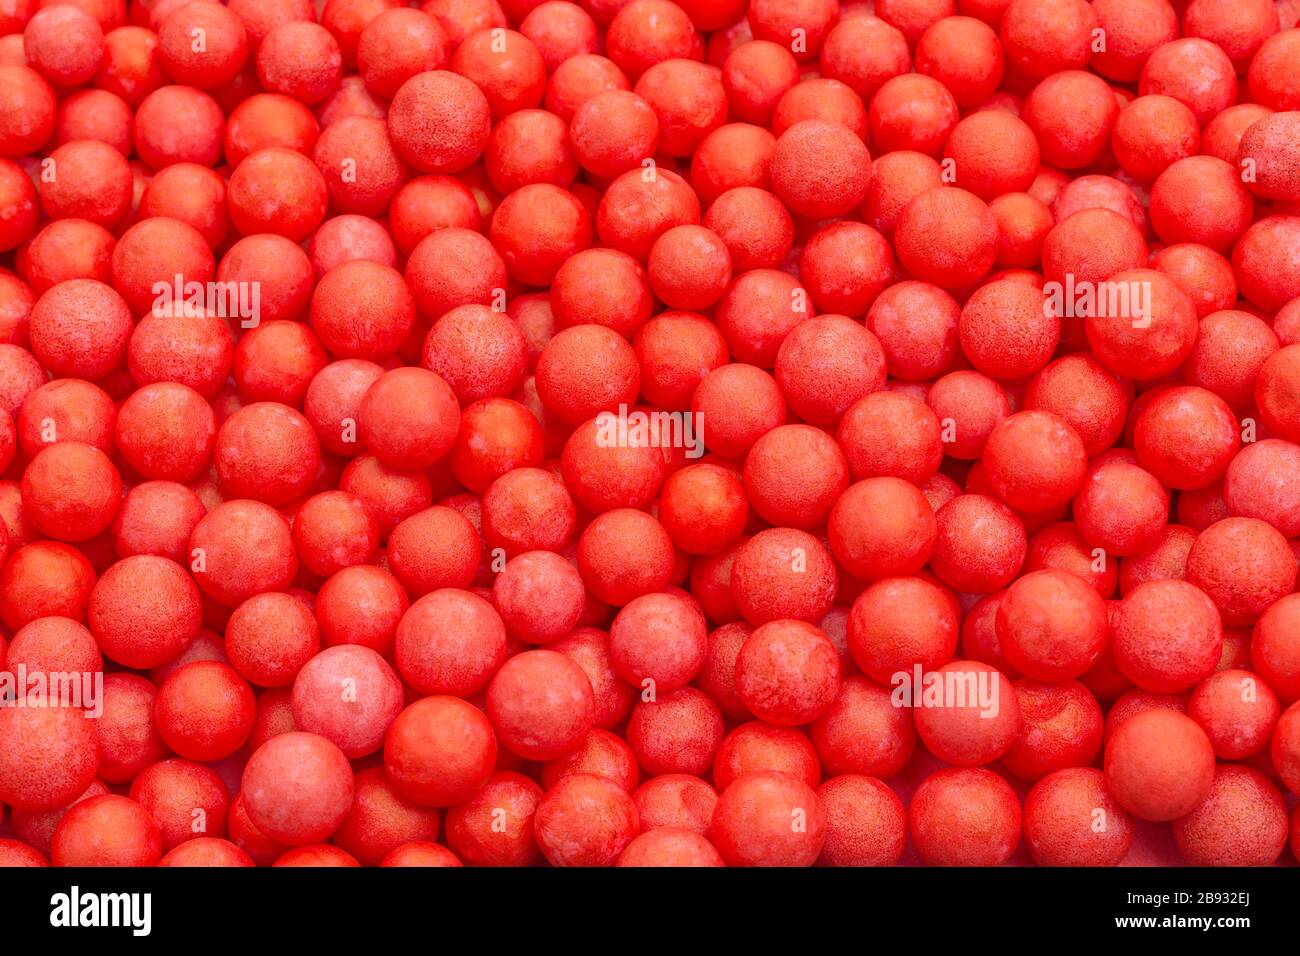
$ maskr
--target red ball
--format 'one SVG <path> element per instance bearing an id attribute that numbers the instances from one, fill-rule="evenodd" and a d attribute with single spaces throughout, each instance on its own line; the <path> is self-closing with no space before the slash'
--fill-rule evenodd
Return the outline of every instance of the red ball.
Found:
<path id="1" fill-rule="evenodd" d="M 780 726 L 796 726 L 813 721 L 830 706 L 839 690 L 839 659 L 834 647 L 821 629 L 801 621 L 774 621 L 757 628 L 745 641 L 736 660 L 736 689 L 745 706 L 758 718 Z"/>
<path id="2" fill-rule="evenodd" d="M 608 633 L 594 628 L 580 627 L 564 638 L 550 644 L 547 648 L 569 656 L 584 670 L 592 687 L 594 700 L 593 726 L 608 729 L 621 723 L 631 707 L 637 691 L 619 679 L 611 660 Z"/>
<path id="3" fill-rule="evenodd" d="M 1030 376 L 1042 369 L 1052 357 L 1061 334 L 1061 323 L 1043 292 L 1036 284 L 1006 278 L 989 282 L 970 296 L 961 312 L 957 328 L 962 350 L 977 369 L 996 379 L 1018 379 Z"/>
<path id="4" fill-rule="evenodd" d="M 327 364 L 326 352 L 309 326 L 300 322 L 283 320 L 258 325 L 241 337 L 234 356 L 234 376 L 241 401 L 272 401 L 296 407 L 302 403 L 311 381 Z M 310 264 L 302 254 L 303 277 L 309 280 L 311 275 Z"/>
<path id="5" fill-rule="evenodd" d="M 537 804 L 533 822 L 537 843 L 547 861 L 554 866 L 611 866 L 640 829 L 635 803 L 625 791 L 614 782 L 592 774 L 581 773 L 562 777 Z"/>
<path id="6" fill-rule="evenodd" d="M 1286 846 L 1289 826 L 1285 800 L 1274 784 L 1262 773 L 1248 766 L 1222 765 L 1216 769 L 1211 787 L 1204 799 L 1189 813 L 1173 822 L 1172 830 L 1177 847 L 1184 860 L 1193 866 L 1268 866 L 1276 861 Z"/>
<path id="7" fill-rule="evenodd" d="M 1002 420 L 992 429 L 984 446 L 983 462 L 991 487 L 1010 507 L 1025 513 L 1042 512 L 1066 503 L 1079 489 L 1085 480 L 1087 461 L 1084 446 L 1076 431 L 1056 415 L 1040 411 L 1022 411 Z"/>
<path id="8" fill-rule="evenodd" d="M 583 610 L 585 593 L 579 569 L 563 557 L 551 551 L 538 550 L 522 553 L 509 559 L 493 584 L 493 596 L 496 607 L 510 632 L 527 643 L 545 644 L 565 636 L 577 625 Z"/>
<path id="9" fill-rule="evenodd" d="M 20 545 L 15 531 L 7 531 L 13 548 L 12 554 L 5 564 L 0 566 L 0 619 L 12 631 L 37 618 L 48 616 L 61 616 L 83 621 L 96 575 L 90 563 L 80 551 L 61 542 L 41 541 Z"/>
<path id="10" fill-rule="evenodd" d="M 867 316 L 867 328 L 877 336 L 885 353 L 889 373 L 896 377 L 912 381 L 924 380 L 941 374 L 951 367 L 958 353 L 958 327 L 960 308 L 950 295 L 936 286 L 925 282 L 905 281 L 886 288 L 873 303 Z"/>
<path id="11" fill-rule="evenodd" d="M 653 157 L 659 145 L 660 133 L 659 121 L 652 106 L 639 95 L 630 91 L 612 89 L 596 94 L 577 108 L 570 125 L 574 153 L 582 167 L 594 175 L 608 179 L 630 170 L 639 168 L 645 160 Z"/>
<path id="12" fill-rule="evenodd" d="M 1198 121 L 1203 124 L 1237 100 L 1236 70 L 1225 52 L 1217 45 L 1192 34 L 1163 45 L 1153 52 L 1142 69 L 1139 84 L 1139 95 L 1162 94 L 1179 99 L 1192 109 Z M 1197 78 L 1195 82 L 1189 82 L 1193 75 Z"/>
<path id="13" fill-rule="evenodd" d="M 1103 720 L 1101 709 L 1092 693 L 1082 684 L 1076 681 L 1054 684 L 1045 684 L 1023 679 L 1015 682 L 1014 689 L 1022 720 L 1021 730 L 1012 746 L 1003 756 L 1003 764 L 1019 777 L 1033 781 L 1062 768 L 1085 766 L 1092 763 L 1102 744 Z"/>
<path id="14" fill-rule="evenodd" d="M 951 768 L 937 771 L 924 780 L 913 796 L 909 810 L 909 830 L 913 844 L 924 863 L 933 866 L 998 866 L 1010 859 L 1020 841 L 1021 809 L 1016 795 L 1003 778 L 985 768 Z"/>
<path id="15" fill-rule="evenodd" d="M 688 465 L 670 476 L 663 487 L 659 503 L 659 519 L 671 539 L 673 545 L 689 554 L 713 554 L 723 550 L 739 537 L 744 530 L 748 517 L 748 504 L 742 483 L 732 471 L 714 464 Z"/>
<path id="16" fill-rule="evenodd" d="M 45 7 L 33 13 L 23 30 L 23 51 L 28 62 L 50 82 L 61 87 L 76 87 L 90 80 L 99 69 L 104 49 L 104 35 L 100 22 L 79 7 L 58 3 L 57 8 Z"/>
<path id="17" fill-rule="evenodd" d="M 218 281 L 229 283 L 258 283 L 260 315 L 252 317 L 267 324 L 282 320 L 297 320 L 306 312 L 311 298 L 313 273 L 310 261 L 298 245 L 282 236 L 265 234 L 243 238 L 235 243 L 222 258 L 217 274 Z"/>
<path id="18" fill-rule="evenodd" d="M 827 532 L 831 550 L 845 570 L 864 581 L 901 577 L 916 573 L 929 560 L 936 541 L 937 528 L 934 510 L 915 485 L 896 477 L 872 477 L 851 486 L 837 499 L 828 519 Z"/>
<path id="19" fill-rule="evenodd" d="M 134 779 L 144 770 L 162 760 L 168 753 L 166 746 L 158 733 L 154 719 L 154 708 L 158 689 L 146 678 L 124 673 L 105 675 L 103 689 L 103 709 L 98 728 L 100 755 L 99 778 L 115 783 L 125 783 Z"/>
<path id="20" fill-rule="evenodd" d="M 250 820 L 267 837 L 286 845 L 297 846 L 319 842 L 329 837 L 348 816 L 354 796 L 354 781 L 352 769 L 342 751 L 324 737 L 311 733 L 289 732 L 273 738 L 256 751 L 245 766 L 241 783 L 241 795 Z"/>
<path id="21" fill-rule="evenodd" d="M 103 794 L 78 803 L 66 813 L 55 830 L 51 850 L 51 858 L 55 866 L 112 866 L 135 867 L 156 865 L 161 858 L 163 843 L 158 825 L 146 810 L 133 800 L 114 794 Z"/>
<path id="22" fill-rule="evenodd" d="M 959 495 L 936 512 L 937 535 L 930 563 L 939 578 L 960 592 L 986 594 L 1007 586 L 1019 572 L 1025 558 L 1027 542 L 1023 523 L 1010 509 L 993 499 L 978 495 Z"/>
<path id="23" fill-rule="evenodd" d="M 50 219 L 78 218 L 106 227 L 114 227 L 130 209 L 132 198 L 132 174 L 124 156 L 111 145 L 91 139 L 78 139 L 53 149 L 46 161 L 57 171 L 53 178 L 42 177 L 39 186 L 41 204 Z"/>
<path id="24" fill-rule="evenodd" d="M 816 220 L 827 219 L 842 215 L 857 207 L 866 196 L 866 185 L 870 175 L 870 155 L 860 139 L 845 127 L 820 120 L 807 120 L 793 125 L 778 137 L 771 165 L 773 191 L 795 214 Z"/>
<path id="25" fill-rule="evenodd" d="M 671 591 L 637 597 L 619 611 L 611 625 L 609 650 L 612 665 L 621 678 L 633 686 L 666 694 L 689 683 L 701 669 L 707 653 L 707 638 L 704 617 L 692 600 Z"/>
<path id="26" fill-rule="evenodd" d="M 297 560 L 288 523 L 278 512 L 264 503 L 246 500 L 237 500 L 219 504 L 200 521 L 191 535 L 189 552 L 196 582 L 206 595 L 228 607 L 234 607 L 253 595 L 288 587 L 297 572 Z"/>
<path id="27" fill-rule="evenodd" d="M 238 606 L 231 615 L 226 630 L 226 649 L 230 662 L 243 677 L 259 687 L 281 687 L 291 685 L 299 671 L 320 649 L 319 627 L 311 610 L 295 596 L 285 593 L 264 593 L 252 597 Z"/>
<path id="28" fill-rule="evenodd" d="M 907 691 L 914 713 L 918 736 L 929 751 L 947 763 L 959 766 L 975 766 L 990 763 L 1008 751 L 1021 731 L 1022 720 L 1016 694 L 1009 680 L 993 667 L 973 662 L 953 661 L 932 672 L 934 676 L 922 676 L 921 686 L 911 685 Z M 890 683 L 897 689 L 900 683 L 896 674 Z"/>
<path id="29" fill-rule="evenodd" d="M 598 36 L 596 24 L 590 15 L 578 5 L 560 0 L 550 0 L 534 6 L 520 22 L 519 29 L 537 48 L 548 70 L 553 73 L 560 65 L 576 56 L 594 53 L 598 46 Z"/>
<path id="30" fill-rule="evenodd" d="M 339 43 L 327 29 L 309 21 L 290 21 L 275 27 L 263 38 L 256 55 L 257 76 L 267 91 L 292 97 L 309 106 L 323 102 L 338 86 L 343 74 L 343 57 Z"/>
<path id="31" fill-rule="evenodd" d="M 827 820 L 826 838 L 818 862 L 826 866 L 888 866 L 896 863 L 904 850 L 907 828 L 907 815 L 901 800 L 886 786 L 872 777 L 857 775 L 836 776 L 822 784 L 817 793 L 825 809 Z"/>
<path id="32" fill-rule="evenodd" d="M 487 712 L 502 744 L 513 752 L 530 760 L 551 760 L 572 750 L 591 729 L 594 703 L 590 684 L 581 668 L 566 656 L 553 651 L 539 650 L 516 655 L 504 664 L 493 679 L 487 690 Z"/>
<path id="33" fill-rule="evenodd" d="M 249 50 L 248 36 L 241 18 L 227 8 L 216 3 L 204 2 L 198 5 L 188 3 L 174 9 L 162 22 L 158 32 L 158 56 L 162 67 L 174 81 L 203 89 L 215 89 L 230 83 L 243 69 Z M 202 36 L 201 44 L 195 41 Z"/>
<path id="34" fill-rule="evenodd" d="M 724 734 L 723 718 L 716 704 L 703 692 L 692 687 L 684 687 L 651 701 L 642 701 L 634 707 L 627 728 L 628 742 L 641 768 L 651 775 L 674 774 L 704 775 L 709 771 Z"/>
<path id="35" fill-rule="evenodd" d="M 397 91 L 389 108 L 389 132 L 398 151 L 406 161 L 420 171 L 436 173 L 456 173 L 471 165 L 482 153 L 487 144 L 491 126 L 491 113 L 488 99 L 474 83 L 456 73 L 440 70 L 420 73 L 408 80 Z"/>
<path id="36" fill-rule="evenodd" d="M 702 224 L 718 235 L 727 247 L 735 273 L 756 269 L 772 269 L 781 265 L 790 251 L 794 236 L 793 222 L 784 205 L 771 193 L 755 186 L 742 185 L 722 191 L 710 206 Z"/>
<path id="37" fill-rule="evenodd" d="M 325 180 L 312 162 L 297 152 L 279 147 L 271 147 L 251 154 L 236 167 L 229 181 L 229 201 L 231 221 L 242 234 L 271 233 L 298 242 L 308 237 L 324 219 L 327 207 L 327 188 Z"/>
<path id="38" fill-rule="evenodd" d="M 342 358 L 378 359 L 396 352 L 410 333 L 415 321 L 414 302 L 399 273 L 389 266 L 363 260 L 343 263 L 322 276 L 312 296 L 311 323 L 326 348 L 333 354 Z"/>
<path id="39" fill-rule="evenodd" d="M 820 854 L 826 837 L 827 823 L 826 809 L 815 791 L 797 778 L 778 772 L 757 772 L 741 776 L 723 791 L 716 806 L 708 836 L 729 866 L 810 866 Z"/>
<path id="40" fill-rule="evenodd" d="M 161 831 L 163 850 L 168 851 L 200 834 L 211 834 L 219 838 L 226 833 L 229 796 L 219 776 L 209 767 L 187 761 L 172 759 L 153 764 L 136 777 L 130 788 L 130 798 L 144 808 L 158 825 Z"/>
<path id="41" fill-rule="evenodd" d="M 345 492 L 329 491 L 310 497 L 293 516 L 292 527 L 295 547 L 303 565 L 316 574 L 327 577 L 346 567 L 365 563 L 373 557 L 377 549 L 379 536 L 378 525 L 361 500 Z"/>
<path id="42" fill-rule="evenodd" d="M 449 64 L 450 70 L 472 81 L 485 94 L 493 116 L 498 119 L 512 112 L 540 105 L 545 91 L 546 69 L 540 53 L 527 37 L 517 32 L 497 29 L 474 32 L 458 44 Z"/>
<path id="43" fill-rule="evenodd" d="M 235 480 L 235 472 L 241 464 L 265 464 L 266 449 L 255 442 L 241 445 L 241 430 L 260 417 L 259 427 L 273 425 L 273 417 L 245 409 L 230 418 L 218 436 L 213 410 L 202 395 L 182 383 L 159 382 L 145 385 L 131 395 L 119 408 L 115 429 L 118 448 L 123 458 L 140 476 L 152 480 L 183 482 L 195 480 L 208 469 L 216 452 L 216 467 L 227 491 L 252 491 L 249 487 Z M 271 481 L 258 481 L 256 487 L 259 492 L 274 486 Z M 269 404 L 248 407 L 268 411 L 284 408 Z M 316 456 L 307 455 L 307 462 L 314 467 Z M 271 431 L 272 440 L 286 437 Z M 246 455 L 253 460 L 235 462 Z"/>
<path id="44" fill-rule="evenodd" d="M 626 76 L 614 62 L 593 52 L 586 52 L 572 57 L 554 69 L 548 84 L 545 100 L 546 109 L 568 123 L 582 104 L 592 97 L 607 90 L 630 90 L 630 84 Z"/>
<path id="45" fill-rule="evenodd" d="M 514 772 L 497 772 L 468 800 L 449 809 L 446 818 L 446 836 L 448 845 L 470 866 L 527 866 L 541 863 L 541 855 L 533 830 L 534 814 L 544 792 L 532 779 Z"/>
<path id="46" fill-rule="evenodd" d="M 1295 586 L 1294 556 L 1284 537 L 1277 530 L 1254 518 L 1234 517 L 1216 521 L 1199 534 L 1189 553 L 1186 568 L 1186 580 L 1207 594 L 1219 610 L 1225 625 L 1236 626 L 1251 624 L 1275 602 L 1292 592 Z"/>
<path id="47" fill-rule="evenodd" d="M 954 127 L 944 147 L 944 159 L 955 164 L 955 183 L 988 201 L 1003 194 L 1026 191 L 1039 171 L 1039 147 L 1033 132 L 1024 121 L 1012 115 L 995 111 L 980 111 L 969 115 Z"/>
<path id="48" fill-rule="evenodd" d="M 433 840 L 439 833 L 438 811 L 411 803 L 396 792 L 380 767 L 371 767 L 356 774 L 353 805 L 333 836 L 337 845 L 354 856 L 363 865 L 376 865 L 404 845 L 411 845 L 412 841 Z"/>
<path id="49" fill-rule="evenodd" d="M 1081 169 L 1097 161 L 1109 144 L 1113 127 L 1119 113 L 1119 106 L 1112 90 L 1100 77 L 1080 70 L 1067 70 L 1046 76 L 1030 93 L 1025 101 L 1022 117 L 1037 137 L 1043 162 L 1063 170 Z"/>
<path id="50" fill-rule="evenodd" d="M 1194 691 L 1188 705 L 1188 713 L 1207 733 L 1218 757 L 1228 760 L 1239 760 L 1261 752 L 1267 747 L 1280 713 L 1278 698 L 1267 683 L 1245 669 L 1220 670 L 1200 683 Z"/>
<path id="51" fill-rule="evenodd" d="M 784 425 L 773 429 L 755 442 L 745 460 L 744 483 L 752 507 L 763 518 L 779 525 L 797 528 L 816 528 L 825 522 L 835 501 L 848 486 L 848 466 L 843 454 L 828 433 L 807 425 Z"/>
<path id="52" fill-rule="evenodd" d="M 1102 772 L 1089 766 L 1057 770 L 1041 779 L 1025 798 L 1023 810 L 1025 843 L 1035 862 L 1043 866 L 1114 866 L 1124 859 L 1132 845 L 1135 835 L 1132 817 L 1107 791 Z"/>
<path id="53" fill-rule="evenodd" d="M 968 15 L 958 17 L 946 16 L 929 25 L 916 43 L 916 71 L 936 78 L 951 90 L 959 106 L 966 109 L 978 106 L 990 97 L 1001 83 L 1005 66 L 1003 50 L 996 33 L 989 25 Z"/>
<path id="54" fill-rule="evenodd" d="M 942 82 L 921 73 L 906 73 L 886 81 L 871 99 L 868 116 L 872 142 L 882 153 L 905 149 L 936 157 L 958 122 L 958 106 L 952 94 Z"/>
<path id="55" fill-rule="evenodd" d="M 356 53 L 358 69 L 368 88 L 379 97 L 391 100 L 405 82 L 417 74 L 440 68 L 446 61 L 449 43 L 446 34 L 435 18 L 420 11 L 400 7 L 385 11 L 365 25 L 358 38 Z"/>
<path id="56" fill-rule="evenodd" d="M 1269 607 L 1260 617 L 1255 626 L 1250 646 L 1250 655 L 1253 668 L 1284 701 L 1300 698 L 1300 644 L 1294 636 L 1293 624 L 1300 600 L 1288 594 Z"/>
<path id="57" fill-rule="evenodd" d="M 606 511 L 593 520 L 582 533 L 578 545 L 578 567 L 587 588 L 598 600 L 621 607 L 640 596 L 662 590 L 671 581 L 675 560 L 672 540 L 666 528 L 652 516 L 630 508 Z M 557 594 L 551 590 L 549 600 L 556 601 Z"/>
<path id="58" fill-rule="evenodd" d="M 1030 380 L 1024 394 L 1024 409 L 1049 412 L 1061 418 L 1074 429 L 1082 441 L 1088 456 L 1096 456 L 1114 444 L 1123 432 L 1128 403 L 1128 391 L 1119 378 L 1104 368 L 1087 353 L 1075 353 L 1052 361 Z"/>
<path id="59" fill-rule="evenodd" d="M 45 447 L 27 466 L 22 475 L 22 496 L 24 515 L 38 531 L 55 539 L 77 542 L 92 538 L 110 527 L 121 500 L 121 479 L 112 462 L 98 449 L 80 442 L 66 441 Z"/>
<path id="60" fill-rule="evenodd" d="M 555 115 L 539 108 L 517 111 L 504 118 L 493 130 L 484 158 L 485 168 L 494 186 L 504 195 L 526 185 L 544 183 L 566 188 L 572 184 L 578 172 L 578 165 L 570 139 L 567 124 Z"/>
<path id="61" fill-rule="evenodd" d="M 489 398 L 474 403 L 463 409 L 460 430 L 450 456 L 451 467 L 458 480 L 471 491 L 481 494 L 500 476 L 515 468 L 540 466 L 543 458 L 543 432 L 537 420 L 523 405 L 509 399 Z"/>
<path id="62" fill-rule="evenodd" d="M 707 832 L 717 800 L 717 793 L 708 783 L 696 776 L 685 774 L 665 774 L 650 779 L 640 786 L 633 795 L 643 832 L 663 828 L 684 829 L 704 836 Z"/>
<path id="63" fill-rule="evenodd" d="M 691 410 L 709 423 L 705 442 L 711 450 L 727 458 L 742 458 L 760 437 L 783 423 L 786 417 L 785 402 L 779 387 L 771 375 L 752 365 L 733 363 L 715 369 L 704 376 L 691 399 Z"/>
<path id="64" fill-rule="evenodd" d="M 895 776 L 907 765 L 914 751 L 916 736 L 912 715 L 908 709 L 895 706 L 890 690 L 859 676 L 844 678 L 834 702 L 810 726 L 810 734 L 824 769 L 831 774 L 862 774 L 883 779 Z"/>
<path id="65" fill-rule="evenodd" d="M 190 163 L 179 163 L 159 171 L 149 180 L 139 201 L 139 213 L 142 218 L 166 217 L 178 220 L 196 228 L 212 248 L 220 247 L 229 230 L 229 219 L 226 203 L 226 181 L 213 170 Z"/>
<path id="66" fill-rule="evenodd" d="M 556 550 L 569 541 L 576 522 L 576 511 L 572 500 L 563 483 L 550 472 L 539 468 L 517 468 L 500 477 L 487 488 L 482 499 L 482 525 L 485 541 L 492 548 L 501 548 L 507 557 L 534 550 Z"/>
<path id="67" fill-rule="evenodd" d="M 395 632 L 408 606 L 408 598 L 400 584 L 392 574 L 382 568 L 366 565 L 356 565 L 342 570 L 323 583 L 316 596 L 315 611 L 324 645 L 359 644 L 386 655 L 393 648 Z"/>
<path id="68" fill-rule="evenodd" d="M 886 686 L 898 672 L 910 673 L 916 664 L 925 671 L 934 670 L 950 660 L 957 645 L 959 616 L 955 600 L 926 578 L 916 576 L 880 580 L 869 587 L 854 601 L 848 620 L 847 631 L 848 646 L 853 659 L 866 675 Z"/>
<path id="69" fill-rule="evenodd" d="M 157 865 L 161 867 L 251 867 L 256 865 L 250 855 L 228 840 L 211 837 L 197 837 L 183 843 L 164 855 Z"/>
<path id="70" fill-rule="evenodd" d="M 659 237 L 651 248 L 647 269 L 650 283 L 656 295 L 667 305 L 676 309 L 705 309 L 717 302 L 724 292 L 732 276 L 731 255 L 726 245 L 717 234 L 704 227 L 692 225 L 681 225 L 668 230 Z"/>
<path id="71" fill-rule="evenodd" d="M 997 636 L 1009 663 L 1018 671 L 1035 680 L 1057 682 L 1081 676 L 1089 670 L 1102 654 L 1108 634 L 1108 622 L 1105 605 L 1095 589 L 1081 577 L 1067 571 L 1043 570 L 1024 575 L 1010 587 L 999 602 L 996 619 Z"/>
<path id="72" fill-rule="evenodd" d="M 390 370 L 374 382 L 366 392 L 359 406 L 357 424 L 359 437 L 369 450 L 386 465 L 401 469 L 427 468 L 445 456 L 453 446 L 459 423 L 459 405 L 453 391 L 443 378 L 428 370 L 410 367 Z"/>
<path id="73" fill-rule="evenodd" d="M 947 289 L 955 289 L 972 284 L 988 272 L 995 260 L 997 243 L 997 222 L 985 203 L 973 194 L 959 188 L 944 188 L 922 193 L 904 207 L 895 229 L 895 247 L 902 265 L 916 277 Z"/>
<path id="74" fill-rule="evenodd" d="M 800 620 L 809 623 L 820 622 L 832 605 L 837 587 L 837 575 L 831 555 L 819 540 L 806 532 L 789 528 L 770 528 L 759 533 L 744 543 L 736 554 L 732 570 L 732 594 L 738 609 L 748 622 L 756 626 L 779 620 Z"/>
<path id="75" fill-rule="evenodd" d="M 159 734 L 168 747 L 186 759 L 205 762 L 224 759 L 240 748 L 249 737 L 255 717 L 255 701 L 248 683 L 229 665 L 216 661 L 196 661 L 179 668 L 162 682 L 155 704 L 155 717 Z"/>
<path id="76" fill-rule="evenodd" d="M 1144 550 L 1153 543 L 1167 522 L 1169 509 L 1168 493 L 1154 476 L 1136 465 L 1120 459 L 1114 459 L 1097 464 L 1090 472 L 1074 502 L 1075 519 L 1081 533 L 1088 542 L 1113 554 L 1128 555 Z"/>
<path id="77" fill-rule="evenodd" d="M 565 424 L 572 427 L 603 411 L 615 411 L 634 402 L 639 388 L 640 375 L 635 353 L 623 337 L 600 325 L 584 324 L 565 329 L 554 336 L 537 359 L 536 383 L 539 399 Z"/>
<path id="78" fill-rule="evenodd" d="M 725 865 L 717 850 L 702 836 L 692 831 L 674 828 L 658 828 L 636 837 L 621 853 L 616 864 L 621 867 L 708 867 Z"/>
<path id="79" fill-rule="evenodd" d="M 1174 819 L 1190 813 L 1211 792 L 1215 770 L 1214 753 L 1209 739 L 1194 721 L 1177 711 L 1155 708 L 1135 714 L 1116 727 L 1106 744 L 1104 766 L 1107 788 L 1121 805 L 1140 819 L 1160 821 Z"/>
<path id="80" fill-rule="evenodd" d="M 449 806 L 464 801 L 488 781 L 496 761 L 497 745 L 492 725 L 481 710 L 457 698 L 437 696 L 424 698 L 406 708 L 390 726 L 384 748 L 384 764 L 390 778 L 402 796 L 426 806 Z"/>
<path id="81" fill-rule="evenodd" d="M 784 94 L 798 85 L 800 77 L 798 64 L 785 44 L 758 39 L 743 44 L 730 53 L 722 65 L 722 81 L 731 112 L 746 123 L 765 124 L 771 121 L 773 112 Z"/>
<path id="82" fill-rule="evenodd" d="M 492 218 L 491 237 L 512 277 L 529 284 L 542 285 L 552 281 L 565 261 L 591 244 L 590 212 L 572 192 L 550 183 L 532 183 L 520 187 L 504 199 Z"/>
<path id="83" fill-rule="evenodd" d="M 122 559 L 107 569 L 91 591 L 87 612 L 89 625 L 104 653 L 114 661 L 135 669 L 153 668 L 175 659 L 198 634 L 202 623 L 202 610 L 199 589 L 182 566 L 167 558 L 150 555 L 139 555 Z"/>
<path id="84" fill-rule="evenodd" d="M 95 779 L 99 760 L 96 727 L 81 708 L 37 706 L 21 706 L 16 701 L 0 706 L 0 740 L 4 745 L 0 750 L 0 799 L 18 811 L 47 811 L 68 805 L 87 789 Z"/>
<path id="85" fill-rule="evenodd" d="M 125 358 L 131 331 L 131 312 L 128 301 L 107 285 L 91 279 L 72 279 L 55 285 L 42 294 L 31 310 L 29 325 L 31 351 L 45 368 L 59 376 L 98 380 L 104 378 L 120 367 Z M 122 249 L 125 238 L 117 247 Z"/>
<path id="86" fill-rule="evenodd" d="M 596 231 L 604 244 L 645 262 L 656 239 L 664 232 L 676 225 L 700 223 L 699 199 L 684 179 L 667 168 L 654 168 L 651 175 L 644 169 L 627 171 L 611 183 L 600 200 L 596 216 Z M 644 0 L 652 3 L 665 2 L 669 0 Z"/>

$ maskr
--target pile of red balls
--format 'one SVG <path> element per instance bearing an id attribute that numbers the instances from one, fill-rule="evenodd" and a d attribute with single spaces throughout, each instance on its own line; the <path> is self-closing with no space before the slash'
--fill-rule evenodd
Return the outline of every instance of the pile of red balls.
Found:
<path id="1" fill-rule="evenodd" d="M 1298 0 L 430 0 L 0 0 L 0 865 L 246 866 L 1272 864 L 1300 851 L 1300 37 Z"/>

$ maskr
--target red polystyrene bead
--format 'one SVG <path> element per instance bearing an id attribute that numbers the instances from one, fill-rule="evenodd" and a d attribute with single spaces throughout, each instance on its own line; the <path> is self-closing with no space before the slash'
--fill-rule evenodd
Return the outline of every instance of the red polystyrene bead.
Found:
<path id="1" fill-rule="evenodd" d="M 1005 863 L 1014 852 L 1019 842 L 1021 827 L 1021 808 L 1015 793 L 1002 777 L 985 768 L 950 768 L 938 771 L 927 778 L 913 795 L 909 811 L 909 832 L 919 855 L 928 865 L 965 866 L 990 866 Z"/>
<path id="2" fill-rule="evenodd" d="M 115 794 L 103 794 L 78 803 L 66 813 L 55 830 L 51 850 L 51 861 L 59 866 L 155 866 L 161 857 L 163 844 L 159 827 L 150 813 L 135 801 Z"/>
<path id="3" fill-rule="evenodd" d="M 255 701 L 249 684 L 229 665 L 211 660 L 191 662 L 178 669 L 162 682 L 155 705 L 155 718 L 160 736 L 170 749 L 186 759 L 204 762 L 219 760 L 231 755 L 244 744 L 252 730 L 255 714 Z"/>
<path id="4" fill-rule="evenodd" d="M 871 585 L 854 601 L 848 620 L 847 636 L 849 650 L 854 661 L 866 675 L 886 686 L 898 672 L 910 672 L 917 663 L 925 670 L 937 668 L 951 659 L 957 645 L 959 617 L 955 604 L 947 592 L 923 576 L 884 579 Z"/>
<path id="5" fill-rule="evenodd" d="M 1127 855 L 1135 836 L 1132 817 L 1106 790 L 1102 772 L 1089 766 L 1058 770 L 1042 778 L 1029 792 L 1023 806 L 1024 838 L 1031 855 L 1039 865 L 1080 866 L 1104 866 L 1117 864 Z M 1098 809 L 1103 815 L 1104 828 L 1096 826 Z"/>
<path id="6" fill-rule="evenodd" d="M 322 841 L 339 828 L 351 809 L 354 792 L 354 774 L 341 750 L 325 738 L 315 734 L 294 731 L 277 736 L 258 749 L 245 767 L 241 783 L 241 794 L 251 821 L 266 836 L 285 845 L 303 845 Z"/>
<path id="7" fill-rule="evenodd" d="M 491 119 L 488 99 L 473 82 L 455 73 L 441 70 L 421 72 L 408 80 L 397 91 L 390 106 L 389 129 L 395 146 L 406 161 L 423 172 L 454 173 L 463 170 L 480 156 L 487 144 Z"/>
<path id="8" fill-rule="evenodd" d="M 1226 625 L 1238 626 L 1252 623 L 1273 604 L 1294 589 L 1295 577 L 1286 556 L 1290 549 L 1281 533 L 1263 521 L 1248 517 L 1227 517 L 1212 523 L 1199 534 L 1188 555 L 1186 580 L 1204 591 L 1215 603 Z"/>
<path id="9" fill-rule="evenodd" d="M 1214 753 L 1209 738 L 1191 718 L 1173 710 L 1154 708 L 1137 713 L 1116 727 L 1106 744 L 1104 766 L 1107 789 L 1124 808 L 1140 819 L 1159 821 L 1175 819 L 1192 811 L 1211 792 L 1215 771 Z"/>
<path id="10" fill-rule="evenodd" d="M 533 821 L 537 844 L 548 862 L 555 866 L 611 866 L 640 830 L 636 807 L 630 796 L 611 780 L 590 774 L 579 773 L 562 778 L 537 804 Z"/>
<path id="11" fill-rule="evenodd" d="M 708 835 L 727 863 L 734 866 L 809 866 L 819 857 L 826 836 L 827 820 L 826 809 L 815 791 L 797 778 L 778 772 L 759 772 L 742 775 L 721 792 Z M 791 826 L 791 820 L 802 820 L 802 826 Z"/>
<path id="12" fill-rule="evenodd" d="M 992 488 L 1011 508 L 1024 512 L 1040 512 L 1065 503 L 1079 490 L 1085 480 L 1087 464 L 1085 448 L 1077 433 L 1066 422 L 1049 412 L 1022 411 L 1001 420 L 988 434 L 982 459 Z"/>

